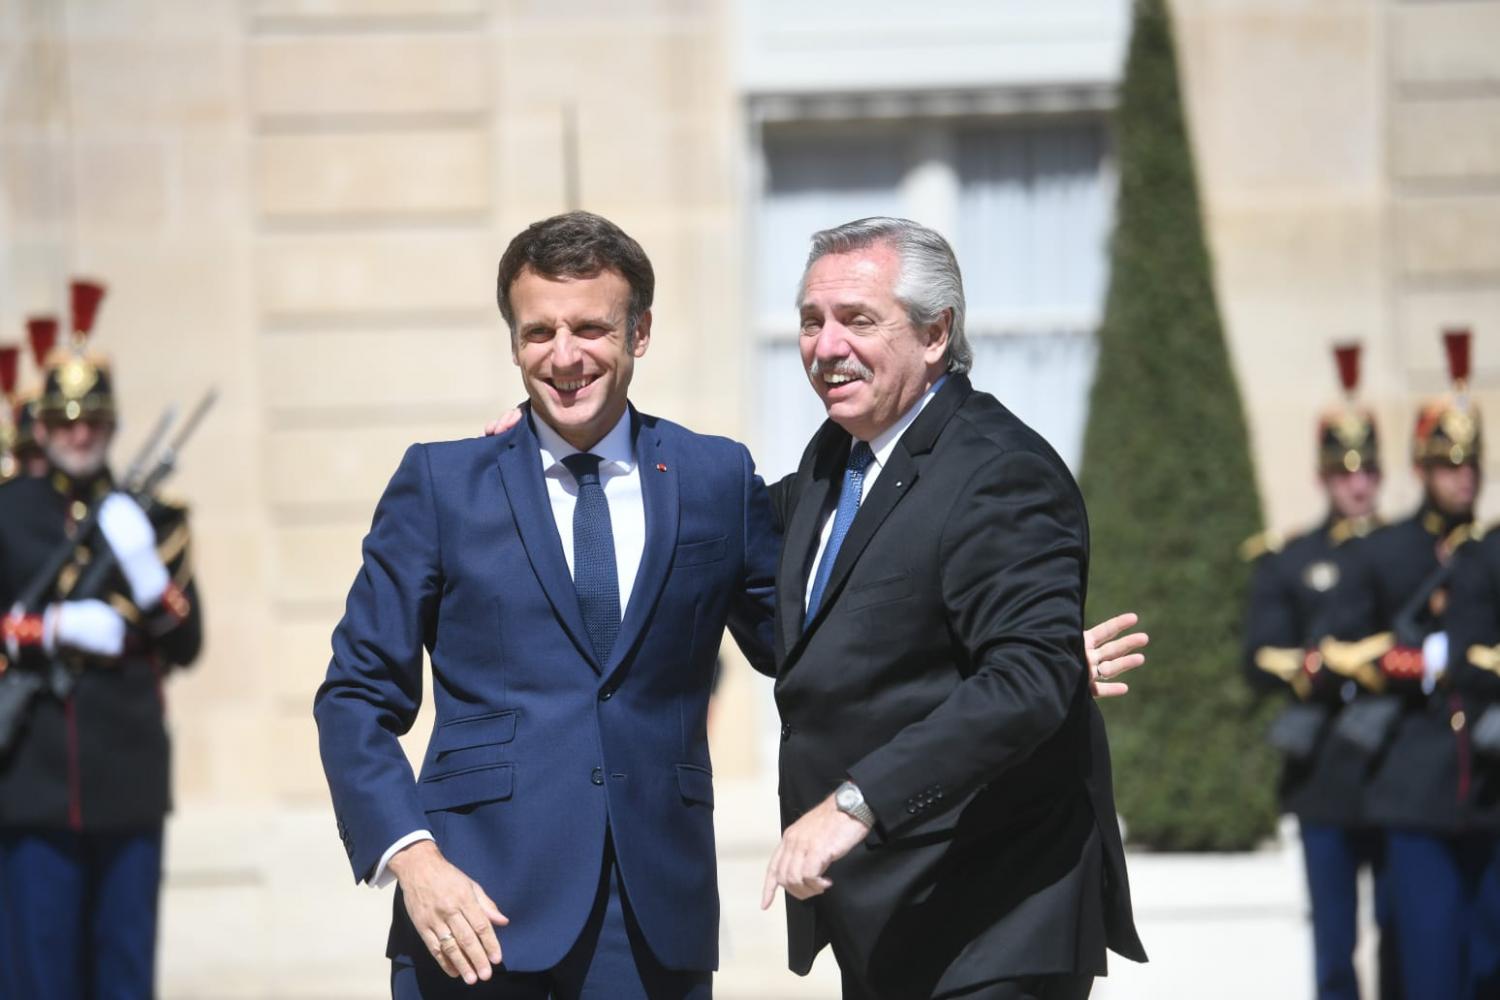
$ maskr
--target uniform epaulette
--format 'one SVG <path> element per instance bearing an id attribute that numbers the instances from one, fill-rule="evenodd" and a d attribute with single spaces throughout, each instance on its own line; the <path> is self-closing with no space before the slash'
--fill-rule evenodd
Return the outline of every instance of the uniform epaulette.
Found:
<path id="1" fill-rule="evenodd" d="M 1378 516 L 1369 516 L 1340 519 L 1334 524 L 1329 533 L 1330 540 L 1337 546 L 1351 540 L 1365 537 L 1383 525 Z"/>
<path id="2" fill-rule="evenodd" d="M 1247 562 L 1253 562 L 1265 555 L 1278 553 L 1282 550 L 1285 540 L 1281 534 L 1275 531 L 1267 530 L 1248 538 L 1241 543 L 1238 550 L 1241 558 Z"/>

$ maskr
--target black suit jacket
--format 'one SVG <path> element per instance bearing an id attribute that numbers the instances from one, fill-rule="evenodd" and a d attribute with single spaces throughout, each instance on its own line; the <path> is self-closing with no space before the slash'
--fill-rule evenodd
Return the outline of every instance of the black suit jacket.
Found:
<path id="1" fill-rule="evenodd" d="M 830 940 L 844 962 L 891 997 L 914 998 L 999 978 L 1052 973 L 1103 973 L 1106 946 L 1138 961 L 1145 958 L 1132 918 L 1122 846 L 1117 828 L 1104 726 L 1090 693 L 1081 638 L 1089 534 L 1083 501 L 1069 472 L 1047 443 L 993 398 L 957 374 L 949 379 L 903 435 L 852 523 L 815 618 L 803 629 L 803 601 L 823 514 L 835 503 L 851 437 L 830 421 L 813 437 L 797 473 L 773 491 L 787 533 L 778 575 L 778 704 L 783 722 L 780 773 L 782 821 L 787 826 L 848 778 L 859 784 L 879 821 L 871 839 L 831 867 L 831 891 L 809 902 L 788 901 L 790 966 L 803 974 Z"/>

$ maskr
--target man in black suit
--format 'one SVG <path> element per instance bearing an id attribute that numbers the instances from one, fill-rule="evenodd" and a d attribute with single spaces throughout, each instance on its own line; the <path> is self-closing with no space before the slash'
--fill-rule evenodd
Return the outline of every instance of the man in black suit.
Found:
<path id="1" fill-rule="evenodd" d="M 805 975 L 823 945 L 832 944 L 848 998 L 1086 998 L 1110 948 L 1137 961 L 1146 959 L 1133 923 L 1103 722 L 1092 700 L 1081 639 L 1089 531 L 1083 502 L 1069 471 L 1044 440 L 965 377 L 973 356 L 963 335 L 964 299 L 958 264 L 943 237 L 912 222 L 877 217 L 816 233 L 799 295 L 802 360 L 830 418 L 810 442 L 790 488 L 772 491 L 786 530 L 778 577 L 778 704 L 783 722 L 780 779 L 783 837 L 768 867 L 763 901 L 768 907 L 778 885 L 788 892 L 790 966 Z"/>

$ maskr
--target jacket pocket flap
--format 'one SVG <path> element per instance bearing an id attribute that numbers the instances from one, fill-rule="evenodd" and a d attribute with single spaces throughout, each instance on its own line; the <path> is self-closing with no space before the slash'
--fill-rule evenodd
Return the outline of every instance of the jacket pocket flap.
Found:
<path id="1" fill-rule="evenodd" d="M 513 792 L 513 764 L 501 764 L 471 768 L 423 779 L 419 784 L 419 794 L 425 811 L 437 811 L 510 798 Z"/>
<path id="2" fill-rule="evenodd" d="M 712 775 L 708 770 L 693 765 L 679 764 L 676 768 L 680 793 L 684 799 L 713 806 L 714 802 Z"/>
<path id="3" fill-rule="evenodd" d="M 439 727 L 433 736 L 431 746 L 435 754 L 481 746 L 510 742 L 515 737 L 516 723 L 516 713 L 511 711 L 457 719 L 446 723 Z"/>
<path id="4" fill-rule="evenodd" d="M 675 565 L 686 566 L 707 563 L 723 559 L 726 551 L 726 536 L 711 539 L 679 543 L 676 548 Z"/>
<path id="5" fill-rule="evenodd" d="M 910 573 L 903 573 L 867 583 L 848 586 L 842 602 L 845 608 L 850 610 L 904 599 L 912 594 L 912 579 Z"/>

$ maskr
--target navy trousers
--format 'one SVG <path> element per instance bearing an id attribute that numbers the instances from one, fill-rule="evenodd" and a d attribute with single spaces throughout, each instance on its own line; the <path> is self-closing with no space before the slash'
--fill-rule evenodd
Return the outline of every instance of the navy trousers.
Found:
<path id="1" fill-rule="evenodd" d="M 158 827 L 140 832 L 99 834 L 64 831 L 0 831 L 0 958 L 0 998 L 22 1000 L 147 1000 L 154 996 L 155 945 L 162 856 L 162 829 Z"/>
<path id="2" fill-rule="evenodd" d="M 621 881 L 611 845 L 607 845 L 595 906 L 577 942 L 557 967 L 541 973 L 508 973 L 502 966 L 493 970 L 492 980 L 467 986 L 461 978 L 450 978 L 432 961 L 418 967 L 392 963 L 392 1000 L 712 1000 L 712 972 L 667 970 L 654 958 L 637 925 Z M 504 930 L 498 930 L 503 950 Z"/>
<path id="3" fill-rule="evenodd" d="M 1387 842 L 1387 862 L 1391 875 L 1405 995 L 1411 998 L 1486 1000 L 1500 995 L 1500 839 L 1492 835 L 1443 836 L 1407 831 L 1390 831 Z"/>
<path id="4" fill-rule="evenodd" d="M 1301 823 L 1301 836 L 1311 905 L 1314 942 L 1316 994 L 1319 1000 L 1361 1000 L 1353 960 L 1357 936 L 1358 872 L 1368 864 L 1374 876 L 1375 916 L 1379 931 L 1379 996 L 1384 1000 L 1397 1000 L 1401 995 L 1398 954 L 1394 926 L 1392 889 L 1385 862 L 1384 836 L 1379 831 Z"/>

